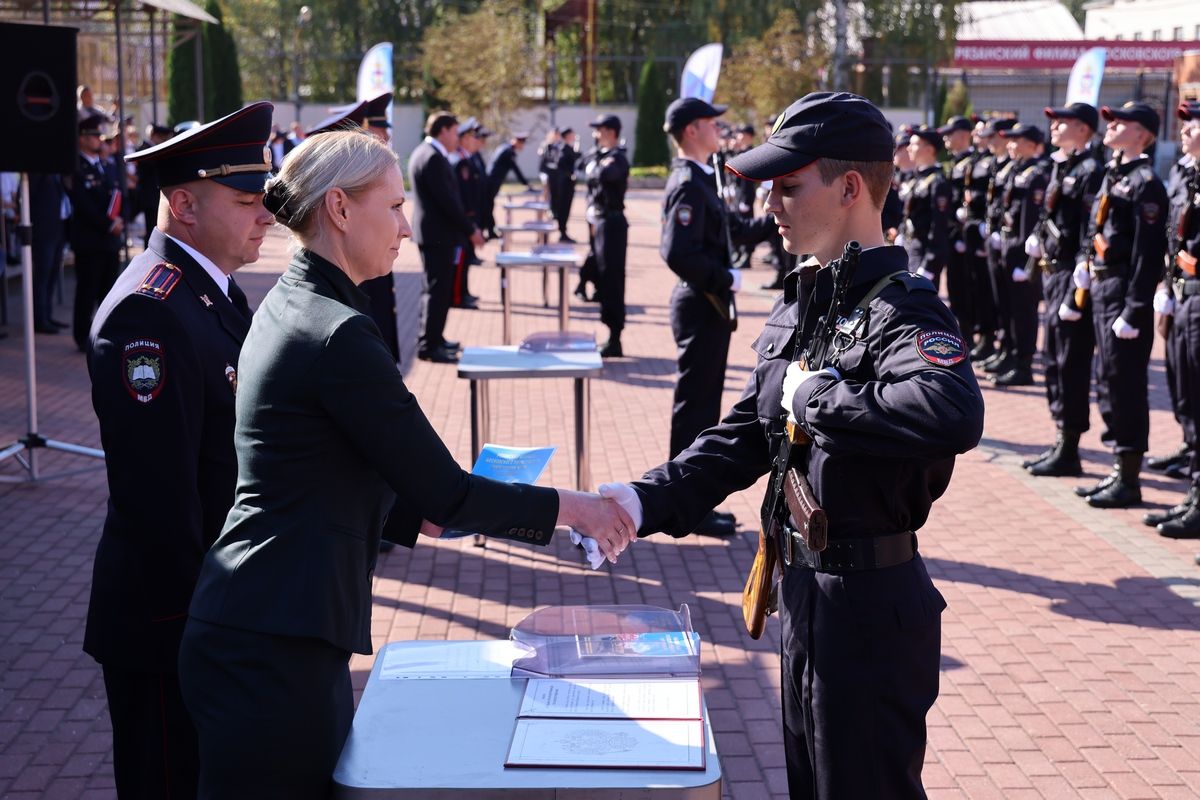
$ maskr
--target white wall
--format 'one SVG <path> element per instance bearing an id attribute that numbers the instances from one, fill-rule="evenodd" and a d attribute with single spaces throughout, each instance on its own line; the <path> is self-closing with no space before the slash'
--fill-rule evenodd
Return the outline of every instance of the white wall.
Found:
<path id="1" fill-rule="evenodd" d="M 1089 39 L 1156 40 L 1200 40 L 1200 3 L 1195 0 L 1115 0 L 1111 2 L 1087 9 L 1084 27 L 1085 37 Z"/>

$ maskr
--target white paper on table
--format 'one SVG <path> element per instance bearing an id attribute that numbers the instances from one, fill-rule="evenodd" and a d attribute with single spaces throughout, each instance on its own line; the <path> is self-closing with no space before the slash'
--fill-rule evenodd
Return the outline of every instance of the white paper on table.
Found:
<path id="1" fill-rule="evenodd" d="M 602 718 L 647 720 L 658 719 L 701 720 L 701 692 L 699 679 L 603 680 L 591 679 L 549 679 L 533 678 L 528 681 L 519 714 L 522 717 Z"/>
<path id="2" fill-rule="evenodd" d="M 459 642 L 431 641 L 404 642 L 402 646 L 389 646 L 383 651 L 379 678 L 384 680 L 407 679 L 467 678 L 510 678 L 514 659 L 529 656 L 530 649 L 511 640 L 480 642 L 475 641 Z"/>
<path id="3" fill-rule="evenodd" d="M 653 769 L 680 769 L 701 770 L 705 768 L 704 723 L 700 720 L 635 720 L 518 719 L 505 767 L 518 767 Z"/>

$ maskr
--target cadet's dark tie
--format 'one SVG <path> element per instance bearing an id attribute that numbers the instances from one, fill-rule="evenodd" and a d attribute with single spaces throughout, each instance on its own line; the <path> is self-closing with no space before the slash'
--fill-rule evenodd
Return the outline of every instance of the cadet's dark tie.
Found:
<path id="1" fill-rule="evenodd" d="M 248 322 L 251 318 L 251 313 L 246 296 L 231 276 L 229 279 L 229 297 L 234 307 L 244 316 Z"/>

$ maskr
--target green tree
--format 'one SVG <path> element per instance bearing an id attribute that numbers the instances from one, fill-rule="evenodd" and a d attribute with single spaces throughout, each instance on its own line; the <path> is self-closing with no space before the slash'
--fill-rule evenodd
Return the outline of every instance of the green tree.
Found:
<path id="1" fill-rule="evenodd" d="M 668 94 L 663 84 L 659 70 L 653 58 L 648 58 L 642 68 L 638 86 L 637 104 L 638 114 L 635 132 L 634 166 L 655 166 L 666 165 L 670 159 L 666 136 L 662 128 L 666 107 L 668 103 Z"/>
<path id="2" fill-rule="evenodd" d="M 178 43 L 168 51 L 166 64 L 168 85 L 168 124 L 173 125 L 183 121 L 195 119 L 198 115 L 196 88 L 196 51 L 194 35 L 199 35 L 199 25 L 176 15 L 173 25 L 171 40 Z M 183 38 L 187 33 L 192 33 L 193 37 Z"/>
<path id="3" fill-rule="evenodd" d="M 737 44 L 725 59 L 717 91 L 717 100 L 729 104 L 735 116 L 741 116 L 762 127 L 767 118 L 780 112 L 797 99 L 819 87 L 821 72 L 827 60 L 824 44 L 814 37 L 810 37 L 793 9 L 780 10 L 770 27 L 759 37 L 747 37 Z"/>
<path id="4" fill-rule="evenodd" d="M 971 104 L 967 86 L 960 80 L 956 80 L 948 89 L 942 109 L 942 114 L 938 121 L 943 122 L 952 116 L 969 116 L 971 112 Z"/>
<path id="5" fill-rule="evenodd" d="M 205 107 L 206 119 L 210 121 L 231 113 L 244 106 L 236 44 L 231 33 L 223 24 L 223 13 L 219 0 L 208 0 L 205 10 L 222 24 L 204 24 L 203 29 L 203 43 Z"/>

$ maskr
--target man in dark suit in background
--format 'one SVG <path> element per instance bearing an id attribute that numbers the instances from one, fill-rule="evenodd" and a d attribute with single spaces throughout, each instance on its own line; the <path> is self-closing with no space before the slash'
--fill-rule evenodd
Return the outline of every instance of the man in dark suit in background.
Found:
<path id="1" fill-rule="evenodd" d="M 73 335 L 79 350 L 85 353 L 92 312 L 111 288 L 120 270 L 119 254 L 123 239 L 124 223 L 121 213 L 121 177 L 102 159 L 101 128 L 104 118 L 94 114 L 79 123 L 79 155 L 75 173 L 68 188 L 73 210 L 70 238 L 75 257 L 76 286 L 74 304 Z"/>
<path id="2" fill-rule="evenodd" d="M 113 731 L 115 780 L 120 798 L 195 798 L 198 766 L 196 733 L 180 696 L 177 669 L 179 644 L 202 558 L 220 532 L 233 501 L 237 470 L 233 437 L 239 351 L 251 323 L 245 296 L 229 274 L 256 259 L 266 230 L 275 220 L 261 203 L 270 165 L 263 160 L 274 107 L 258 103 L 158 146 L 130 154 L 131 162 L 156 161 L 162 186 L 161 213 L 146 250 L 132 261 L 101 305 L 90 335 L 88 367 L 107 465 L 110 500 L 94 566 L 84 648 L 102 667 Z"/>
<path id="3" fill-rule="evenodd" d="M 30 214 L 32 229 L 33 302 L 34 330 L 39 333 L 54 334 L 69 326 L 52 318 L 53 297 L 60 279 L 63 254 L 71 205 L 67 198 L 62 176 L 57 174 L 29 174 Z"/>
<path id="4" fill-rule="evenodd" d="M 451 301 L 457 251 L 468 242 L 477 248 L 483 246 L 483 237 L 464 209 L 454 174 L 447 156 L 458 147 L 458 121 L 449 111 L 434 111 L 427 119 L 425 140 L 413 151 L 408 164 L 414 200 L 412 219 L 414 238 L 422 257 L 424 276 L 420 310 L 418 353 L 420 359 L 437 363 L 454 363 L 458 362 L 457 343 L 445 340 L 443 332 Z"/>

